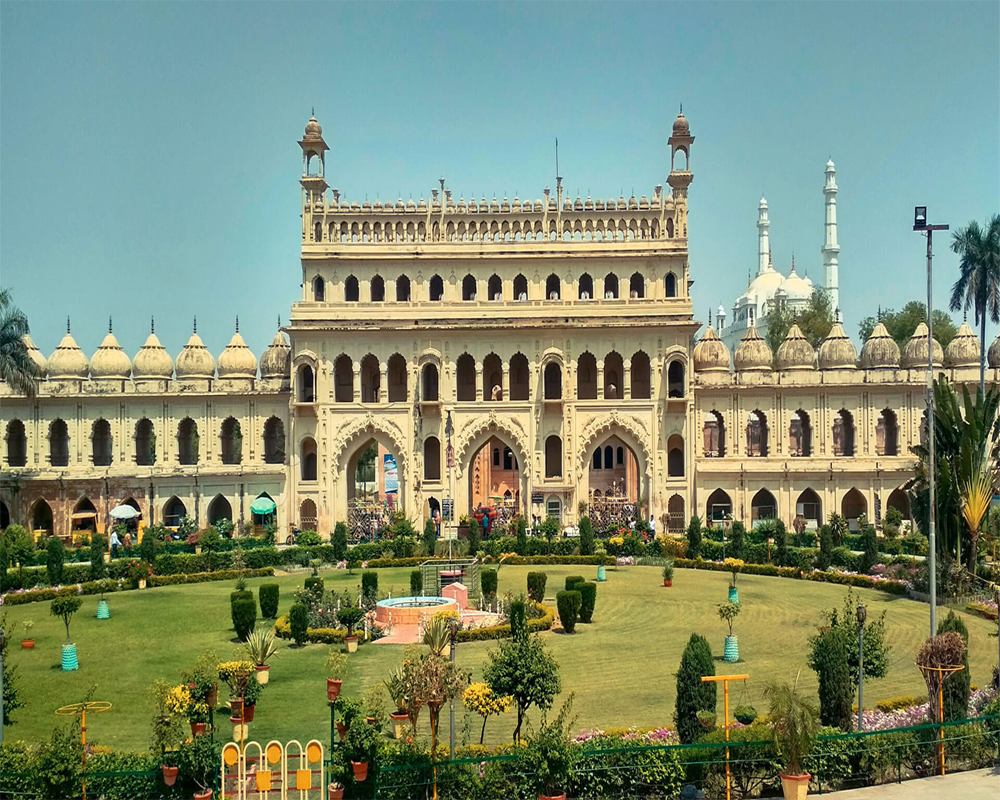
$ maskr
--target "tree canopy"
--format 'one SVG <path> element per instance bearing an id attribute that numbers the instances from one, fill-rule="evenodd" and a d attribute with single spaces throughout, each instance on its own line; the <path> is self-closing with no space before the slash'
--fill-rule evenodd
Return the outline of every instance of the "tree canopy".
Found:
<path id="1" fill-rule="evenodd" d="M 913 334 L 919 324 L 926 321 L 926 305 L 923 301 L 909 301 L 899 312 L 889 309 L 881 312 L 881 321 L 885 326 L 890 335 L 901 349 Z M 941 310 L 933 310 L 933 337 L 945 348 L 957 333 L 957 326 L 948 314 Z M 861 320 L 859 327 L 862 344 L 870 337 L 879 320 L 870 316 Z"/>
<path id="2" fill-rule="evenodd" d="M 813 347 L 817 348 L 829 334 L 833 324 L 833 312 L 828 294 L 822 289 L 815 289 L 807 306 L 797 312 L 786 305 L 778 302 L 767 316 L 766 342 L 774 355 L 787 335 L 793 324 L 798 325 L 803 334 Z"/>

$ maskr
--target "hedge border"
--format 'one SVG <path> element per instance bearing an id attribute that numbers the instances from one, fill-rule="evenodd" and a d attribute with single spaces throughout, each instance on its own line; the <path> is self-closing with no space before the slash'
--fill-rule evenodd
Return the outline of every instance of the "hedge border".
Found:
<path id="1" fill-rule="evenodd" d="M 342 644 L 346 636 L 346 630 L 326 628 L 314 629 L 309 627 L 306 632 L 305 641 L 312 643 Z M 274 628 L 276 636 L 283 639 L 293 639 L 288 613 L 279 617 L 274 624 Z"/>
<path id="2" fill-rule="evenodd" d="M 457 635 L 457 641 L 462 642 L 487 641 L 509 638 L 511 634 L 511 628 L 509 624 L 466 630 L 460 630 Z M 555 619 L 555 608 L 537 604 L 536 607 L 542 608 L 544 612 L 542 617 L 532 619 L 525 622 L 528 632 L 538 632 L 551 629 Z"/>
<path id="3" fill-rule="evenodd" d="M 908 596 L 910 590 L 904 584 L 887 581 L 878 581 L 868 576 L 819 571 L 820 570 L 805 571 L 797 567 L 779 567 L 772 565 L 744 564 L 739 573 L 806 580 L 878 590 L 893 595 Z M 681 568 L 696 569 L 725 572 L 729 571 L 723 562 L 683 559 L 679 558 L 674 560 L 674 566 Z"/>
<path id="4" fill-rule="evenodd" d="M 235 570 L 222 570 L 220 571 L 199 573 L 166 575 L 153 575 L 148 580 L 149 586 L 156 587 L 173 585 L 231 580 L 239 578 L 240 572 Z M 274 567 L 265 567 L 265 568 L 243 571 L 243 576 L 247 578 L 270 577 L 274 575 Z"/>

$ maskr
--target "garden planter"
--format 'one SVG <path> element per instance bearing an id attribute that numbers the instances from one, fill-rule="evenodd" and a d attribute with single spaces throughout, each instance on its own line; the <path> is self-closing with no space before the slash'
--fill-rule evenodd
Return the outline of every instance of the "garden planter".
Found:
<path id="1" fill-rule="evenodd" d="M 350 637 L 345 637 L 345 642 L 347 649 L 347 653 L 354 653 L 357 651 L 358 643 L 358 636 L 352 636 Z"/>
<path id="2" fill-rule="evenodd" d="M 730 586 L 728 593 L 728 601 L 738 604 L 739 602 L 738 588 L 734 586 Z"/>
<path id="3" fill-rule="evenodd" d="M 539 794 L 538 796 L 539 800 L 566 800 L 566 793 L 562 793 L 557 795 L 549 795 Z"/>
<path id="4" fill-rule="evenodd" d="M 663 586 L 667 588 L 673 587 L 672 586 L 672 580 L 664 580 L 663 582 Z"/>
<path id="5" fill-rule="evenodd" d="M 194 736 L 201 736 L 205 734 L 207 727 L 207 723 L 192 723 L 190 724 L 193 737 Z"/>
<path id="6" fill-rule="evenodd" d="M 73 671 L 77 670 L 79 666 L 78 661 L 76 644 L 64 644 L 62 647 L 62 658 L 61 665 L 63 671 Z"/>
<path id="7" fill-rule="evenodd" d="M 163 779 L 166 786 L 173 786 L 177 779 L 179 769 L 178 767 L 162 765 L 162 769 Z"/>
<path id="8" fill-rule="evenodd" d="M 232 741 L 237 742 L 241 742 L 246 740 L 248 735 L 248 725 L 242 724 L 239 718 L 230 718 L 230 721 L 233 725 Z"/>
<path id="9" fill-rule="evenodd" d="M 35 639 L 27 639 L 21 641 L 21 645 L 22 649 L 33 649 L 35 645 Z"/>
<path id="10" fill-rule="evenodd" d="M 736 635 L 728 635 L 725 639 L 723 661 L 730 663 L 736 663 L 739 659 L 739 655 L 737 637 Z"/>
<path id="11" fill-rule="evenodd" d="M 392 721 L 394 728 L 394 738 L 398 740 L 402 739 L 406 723 L 408 722 L 409 718 L 407 713 L 399 713 L 395 714 L 390 714 L 390 720 Z"/>
<path id="12" fill-rule="evenodd" d="M 342 686 L 342 681 L 330 679 L 326 679 L 327 689 L 327 697 L 329 702 L 333 702 L 336 701 L 340 694 Z"/>
<path id="13" fill-rule="evenodd" d="M 266 665 L 256 667 L 256 680 L 261 685 L 265 685 L 268 683 L 270 666 Z"/>
<path id="14" fill-rule="evenodd" d="M 243 701 L 241 697 L 236 699 L 231 699 L 229 703 L 231 716 L 239 719 L 243 711 Z"/>
<path id="15" fill-rule="evenodd" d="M 255 710 L 255 704 L 251 705 L 244 705 L 243 710 L 243 719 L 244 723 L 249 723 L 254 720 Z"/>
<path id="16" fill-rule="evenodd" d="M 103 620 L 110 618 L 110 612 L 108 602 L 104 599 L 100 599 L 98 602 L 96 618 Z"/>
<path id="17" fill-rule="evenodd" d="M 194 794 L 194 800 L 211 800 L 213 793 L 214 792 L 210 789 L 203 792 Z"/>
<path id="18" fill-rule="evenodd" d="M 336 722 L 336 727 L 341 741 L 345 740 L 347 734 L 349 730 L 349 726 L 345 725 L 340 722 Z"/>
<path id="19" fill-rule="evenodd" d="M 811 775 L 807 773 L 802 775 L 787 775 L 783 773 L 779 773 L 782 784 L 783 795 L 785 800 L 804 800 L 807 796 Z"/>
<path id="20" fill-rule="evenodd" d="M 146 587 L 147 582 L 145 578 L 139 578 L 138 581 L 138 588 L 141 589 L 145 589 Z"/>
<path id="21" fill-rule="evenodd" d="M 216 684 L 208 694 L 206 700 L 206 704 L 211 708 L 215 708 L 218 703 L 218 687 Z"/>
<path id="22" fill-rule="evenodd" d="M 369 762 L 357 762 L 351 761 L 351 765 L 354 773 L 355 780 L 360 783 L 365 781 L 367 777 Z"/>
<path id="23" fill-rule="evenodd" d="M 606 582 L 606 569 L 605 565 L 599 565 L 597 573 L 597 582 Z"/>
<path id="24" fill-rule="evenodd" d="M 329 800 L 343 800 L 344 794 L 344 788 L 335 788 L 332 786 L 328 787 Z"/>

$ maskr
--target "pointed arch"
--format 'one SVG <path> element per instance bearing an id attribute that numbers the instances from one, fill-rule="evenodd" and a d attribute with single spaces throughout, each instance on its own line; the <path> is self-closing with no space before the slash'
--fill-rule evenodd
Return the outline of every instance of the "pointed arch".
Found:
<path id="1" fill-rule="evenodd" d="M 315 482 L 317 479 L 317 448 L 316 441 L 311 437 L 307 436 L 300 442 L 300 474 L 302 482 Z"/>
<path id="2" fill-rule="evenodd" d="M 199 441 L 198 428 L 196 422 L 187 416 L 179 423 L 177 432 L 178 450 L 178 463 L 182 465 L 196 465 L 199 460 Z"/>
<path id="3" fill-rule="evenodd" d="M 9 467 L 25 467 L 27 462 L 27 441 L 26 430 L 23 422 L 16 418 L 8 422 L 5 434 L 7 454 L 7 462 Z"/>
<path id="4" fill-rule="evenodd" d="M 588 400 L 597 398 L 597 368 L 595 356 L 588 351 L 579 356 L 577 362 L 577 399 Z"/>
<path id="5" fill-rule="evenodd" d="M 685 473 L 685 462 L 684 441 L 683 437 L 677 434 L 673 434 L 668 438 L 667 447 L 668 452 L 667 465 L 667 471 L 668 477 L 683 477 Z"/>
<path id="6" fill-rule="evenodd" d="M 136 423 L 134 434 L 135 444 L 135 462 L 137 466 L 151 466 L 155 464 L 156 458 L 156 438 L 153 422 L 144 417 Z"/>
<path id="7" fill-rule="evenodd" d="M 163 507 L 162 517 L 164 526 L 174 528 L 179 527 L 180 519 L 187 516 L 187 512 L 185 504 L 176 496 L 171 496 L 165 503 Z"/>
<path id="8" fill-rule="evenodd" d="M 777 503 L 773 494 L 767 488 L 762 488 L 753 497 L 751 503 L 751 519 L 753 523 L 764 520 L 777 518 Z"/>
<path id="9" fill-rule="evenodd" d="M 443 300 L 444 291 L 442 278 L 438 274 L 431 277 L 429 284 L 429 299 L 433 302 L 437 302 Z"/>
<path id="10" fill-rule="evenodd" d="M 528 286 L 526 277 L 522 274 L 518 274 L 514 279 L 513 284 L 513 291 L 514 299 L 521 302 L 527 301 L 529 299 L 528 294 Z"/>
<path id="11" fill-rule="evenodd" d="M 313 279 L 312 284 L 313 298 L 314 302 L 325 302 L 325 282 L 323 278 L 317 275 Z"/>
<path id="12" fill-rule="evenodd" d="M 651 399 L 651 365 L 649 357 L 644 351 L 640 350 L 631 355 L 631 399 Z"/>
<path id="13" fill-rule="evenodd" d="M 411 298 L 411 282 L 408 276 L 402 275 L 396 279 L 396 302 L 409 302 Z"/>
<path id="14" fill-rule="evenodd" d="M 263 440 L 264 462 L 268 464 L 283 464 L 285 460 L 285 431 L 283 421 L 276 416 L 272 416 L 265 421 L 263 432 Z"/>
<path id="15" fill-rule="evenodd" d="M 578 297 L 582 300 L 588 300 L 593 298 L 593 279 L 588 273 L 584 273 L 578 280 Z"/>
<path id="16" fill-rule="evenodd" d="M 476 400 L 476 366 L 474 357 L 468 353 L 463 353 L 456 361 L 456 383 L 457 401 L 462 402 L 472 402 Z"/>
<path id="17" fill-rule="evenodd" d="M 509 364 L 509 381 L 508 396 L 511 401 L 528 401 L 530 394 L 530 373 L 528 359 L 523 353 L 517 352 L 511 358 Z"/>
<path id="18" fill-rule="evenodd" d="M 408 373 L 406 360 L 400 353 L 394 353 L 388 360 L 387 364 L 388 396 L 388 402 L 408 402 Z"/>
<path id="19" fill-rule="evenodd" d="M 68 428 L 64 420 L 57 417 L 49 426 L 49 451 L 50 465 L 54 467 L 67 467 L 69 462 L 69 445 L 70 447 Z"/>
<path id="20" fill-rule="evenodd" d="M 561 285 L 559 277 L 553 273 L 548 276 L 546 280 L 546 289 L 545 296 L 547 300 L 559 300 L 561 295 Z"/>
<path id="21" fill-rule="evenodd" d="M 310 530 L 315 531 L 317 524 L 317 510 L 315 502 L 310 499 L 306 499 L 301 502 L 299 513 L 299 526 L 300 530 Z"/>
<path id="22" fill-rule="evenodd" d="M 45 499 L 39 497 L 32 505 L 29 511 L 29 522 L 32 533 L 36 535 L 36 539 L 40 535 L 46 535 L 54 533 L 53 522 L 53 515 L 51 507 Z"/>
<path id="23" fill-rule="evenodd" d="M 705 414 L 703 428 L 703 438 L 704 456 L 709 458 L 724 457 L 726 453 L 726 433 L 724 420 L 722 414 L 718 411 L 713 409 Z"/>
<path id="24" fill-rule="evenodd" d="M 385 302 L 385 284 L 384 280 L 381 276 L 377 275 L 372 278 L 370 285 L 370 294 L 371 302 Z"/>
<path id="25" fill-rule="evenodd" d="M 208 521 L 209 525 L 213 525 L 222 520 L 233 521 L 233 514 L 230 502 L 221 494 L 217 494 L 210 503 L 208 507 Z"/>
<path id="26" fill-rule="evenodd" d="M 221 460 L 224 465 L 236 465 L 242 462 L 242 444 L 243 438 L 239 421 L 231 416 L 225 419 L 220 427 Z"/>
<path id="27" fill-rule="evenodd" d="M 349 275 L 344 284 L 346 302 L 359 302 L 359 286 L 358 279 L 353 275 Z"/>
<path id="28" fill-rule="evenodd" d="M 810 457 L 812 453 L 812 426 L 809 414 L 800 408 L 791 415 L 789 430 L 789 455 L 793 457 Z"/>

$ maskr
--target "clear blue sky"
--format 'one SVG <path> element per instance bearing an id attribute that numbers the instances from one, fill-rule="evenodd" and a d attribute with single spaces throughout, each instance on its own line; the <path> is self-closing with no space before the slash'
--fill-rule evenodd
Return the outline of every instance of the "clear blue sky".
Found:
<path id="1" fill-rule="evenodd" d="M 246 340 L 260 354 L 299 293 L 300 137 L 313 105 L 329 144 L 328 179 L 352 200 L 427 197 L 443 175 L 457 196 L 538 198 L 554 181 L 553 138 L 559 136 L 561 170 L 568 191 L 603 198 L 651 193 L 670 170 L 666 140 L 681 101 L 695 137 L 689 233 L 696 316 L 736 298 L 756 264 L 756 207 L 762 192 L 770 203 L 773 263 L 786 271 L 793 251 L 800 270 L 822 281 L 823 168 L 831 155 L 838 168 L 841 304 L 849 333 L 856 338 L 860 318 L 924 294 L 924 239 L 911 231 L 913 205 L 926 203 L 932 220 L 958 226 L 1000 211 L 1000 3 L 499 4 L 7 3 L 0 5 L 0 277 L 29 315 L 35 341 L 48 356 L 72 315 L 74 336 L 89 357 L 114 314 L 116 335 L 131 356 L 139 349 L 154 313 L 159 337 L 174 355 L 186 341 L 194 314 L 208 347 L 217 354 L 226 346 L 238 312 Z M 937 250 L 936 304 L 945 303 L 957 262 L 943 240 Z"/>

